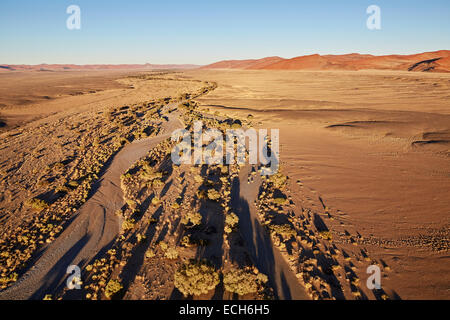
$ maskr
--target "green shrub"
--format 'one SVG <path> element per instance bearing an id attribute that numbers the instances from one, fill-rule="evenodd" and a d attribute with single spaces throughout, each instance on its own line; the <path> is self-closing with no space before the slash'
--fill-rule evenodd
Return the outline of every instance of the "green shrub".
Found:
<path id="1" fill-rule="evenodd" d="M 72 188 L 74 189 L 78 187 L 79 185 L 79 183 L 78 182 L 73 180 L 73 181 L 68 182 L 67 185 Z"/>
<path id="2" fill-rule="evenodd" d="M 322 238 L 322 239 L 327 240 L 332 240 L 332 235 L 330 231 L 320 231 L 319 233 Z"/>
<path id="3" fill-rule="evenodd" d="M 105 289 L 105 296 L 109 299 L 110 299 L 119 292 L 123 289 L 123 285 L 121 284 L 119 280 L 110 280 L 107 285 Z"/>
<path id="4" fill-rule="evenodd" d="M 177 202 L 173 202 L 175 203 L 172 203 L 171 208 L 175 209 L 179 209 L 180 207 L 180 206 Z"/>
<path id="5" fill-rule="evenodd" d="M 140 177 L 145 180 L 150 181 L 157 179 L 159 179 L 163 177 L 163 173 L 161 172 L 155 172 L 154 168 L 150 166 L 151 165 L 147 163 L 145 164 L 144 164 L 141 171 L 140 172 Z"/>
<path id="6" fill-rule="evenodd" d="M 191 211 L 187 213 L 182 217 L 181 222 L 182 224 L 186 225 L 190 223 L 194 226 L 200 225 L 202 220 L 202 216 L 200 213 Z"/>
<path id="7" fill-rule="evenodd" d="M 151 201 L 152 205 L 156 206 L 161 202 L 160 198 L 156 197 L 154 197 Z"/>
<path id="8" fill-rule="evenodd" d="M 205 294 L 214 289 L 220 282 L 218 273 L 213 266 L 203 261 L 191 261 L 188 263 L 183 264 L 175 274 L 175 287 L 186 297 L 193 295 L 200 295 Z"/>
<path id="9" fill-rule="evenodd" d="M 287 224 L 283 224 L 285 225 L 270 225 L 269 228 L 271 232 L 279 235 L 283 237 L 283 239 L 288 240 L 292 237 L 295 237 L 297 234 L 295 230 L 289 225 Z"/>
<path id="10" fill-rule="evenodd" d="M 169 259 L 177 259 L 179 255 L 179 254 L 176 248 L 168 248 L 165 253 L 165 257 Z"/>
<path id="11" fill-rule="evenodd" d="M 168 248 L 168 244 L 166 242 L 162 241 L 158 243 L 160 244 L 159 245 L 161 249 L 161 250 L 165 252 Z"/>
<path id="12" fill-rule="evenodd" d="M 127 219 L 123 221 L 122 225 L 122 229 L 126 231 L 126 230 L 130 230 L 134 228 L 135 224 L 135 220 L 133 219 Z"/>
<path id="13" fill-rule="evenodd" d="M 233 229 L 234 228 L 235 228 L 239 221 L 239 217 L 235 214 L 233 213 L 231 213 L 227 215 L 225 219 L 225 225 L 226 223 L 224 230 L 227 233 L 231 233 Z"/>
<path id="14" fill-rule="evenodd" d="M 26 205 L 34 210 L 39 211 L 41 211 L 49 207 L 49 204 L 43 200 L 36 198 L 32 198 L 25 202 Z"/>
<path id="15" fill-rule="evenodd" d="M 148 258 L 152 258 L 156 255 L 154 251 L 155 250 L 149 249 L 148 249 L 145 254 L 146 257 Z"/>
<path id="16" fill-rule="evenodd" d="M 126 202 L 129 207 L 129 208 L 133 210 L 137 208 L 137 204 L 135 200 L 129 199 L 127 199 Z"/>
<path id="17" fill-rule="evenodd" d="M 267 276 L 261 273 L 256 273 L 248 268 L 244 269 L 238 269 L 234 268 L 224 274 L 223 282 L 226 291 L 240 295 L 244 295 L 252 293 L 257 293 L 258 291 L 268 280 Z"/>
<path id="18" fill-rule="evenodd" d="M 209 189 L 207 194 L 208 198 L 209 199 L 213 201 L 214 201 L 218 200 L 221 196 L 219 192 L 217 190 L 213 189 Z"/>
<path id="19" fill-rule="evenodd" d="M 285 185 L 287 181 L 287 177 L 284 175 L 280 173 L 270 176 L 269 181 L 269 182 L 273 183 L 274 187 L 279 188 L 283 188 Z"/>
<path id="20" fill-rule="evenodd" d="M 276 198 L 273 200 L 275 204 L 280 205 L 282 205 L 286 203 L 287 199 L 280 197 L 278 198 Z"/>

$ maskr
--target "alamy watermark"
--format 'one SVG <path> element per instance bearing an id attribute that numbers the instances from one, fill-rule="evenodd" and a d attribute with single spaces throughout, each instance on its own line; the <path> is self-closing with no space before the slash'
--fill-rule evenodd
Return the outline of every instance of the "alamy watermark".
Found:
<path id="1" fill-rule="evenodd" d="M 371 265 L 367 268 L 366 273 L 370 275 L 366 281 L 366 285 L 369 290 L 373 290 L 375 289 L 380 290 L 381 288 L 381 270 L 379 266 L 375 265 Z"/>
<path id="2" fill-rule="evenodd" d="M 379 6 L 375 5 L 371 5 L 367 8 L 366 13 L 371 16 L 367 17 L 366 25 L 369 30 L 381 30 L 381 9 Z"/>
<path id="3" fill-rule="evenodd" d="M 81 28 L 81 10 L 79 6 L 77 5 L 71 5 L 66 9 L 66 13 L 71 15 L 67 18 L 66 23 L 66 25 L 67 29 L 72 30 L 80 30 Z"/>
<path id="4" fill-rule="evenodd" d="M 69 290 L 75 290 L 73 289 L 80 290 L 81 288 L 81 283 L 82 285 L 81 276 L 81 269 L 76 265 L 71 265 L 67 268 L 66 273 L 71 275 L 66 279 L 66 285 Z"/>
<path id="5" fill-rule="evenodd" d="M 230 165 L 234 164 L 245 165 L 248 153 L 248 164 L 261 164 L 261 175 L 272 175 L 277 173 L 279 166 L 279 129 L 271 129 L 270 139 L 266 128 L 257 130 L 253 129 L 229 129 L 224 132 L 214 128 L 210 128 L 203 131 L 204 126 L 202 121 L 196 121 L 193 125 L 193 132 L 184 129 L 180 129 L 173 132 L 171 137 L 171 141 L 178 142 L 172 150 L 171 157 L 173 163 L 178 165 L 183 164 L 198 165 L 202 164 L 217 165 L 225 164 Z M 246 141 L 248 141 L 248 148 L 246 142 Z"/>
<path id="6" fill-rule="evenodd" d="M 81 8 L 77 5 L 71 5 L 66 8 L 66 13 L 70 15 L 66 21 L 66 25 L 67 29 L 72 30 L 81 30 Z M 381 8 L 377 5 L 371 5 L 367 7 L 366 12 L 369 16 L 366 21 L 366 25 L 369 30 L 381 30 Z"/>

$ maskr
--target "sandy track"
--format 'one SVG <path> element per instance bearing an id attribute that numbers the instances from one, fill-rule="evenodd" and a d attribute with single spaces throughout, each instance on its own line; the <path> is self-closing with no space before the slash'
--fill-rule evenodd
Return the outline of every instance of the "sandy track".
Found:
<path id="1" fill-rule="evenodd" d="M 120 222 L 115 213 L 123 204 L 122 191 L 120 185 L 120 176 L 134 163 L 147 154 L 148 151 L 159 143 L 168 138 L 173 130 L 182 126 L 175 115 L 171 114 L 168 121 L 162 125 L 163 133 L 156 137 L 139 140 L 127 145 L 116 154 L 106 171 L 94 185 L 92 190 L 94 192 L 87 202 L 79 209 L 78 213 L 64 232 L 50 245 L 42 251 L 31 269 L 26 272 L 15 285 L 0 293 L 0 300 L 42 299 L 46 294 L 53 294 L 64 288 L 67 268 L 72 265 L 77 265 L 82 269 L 89 261 L 106 250 L 119 233 L 120 229 Z M 168 105 L 167 109 L 175 106 Z"/>

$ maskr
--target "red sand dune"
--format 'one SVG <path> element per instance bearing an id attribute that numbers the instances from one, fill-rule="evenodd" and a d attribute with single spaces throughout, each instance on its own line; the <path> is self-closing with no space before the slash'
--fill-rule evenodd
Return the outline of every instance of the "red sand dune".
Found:
<path id="1" fill-rule="evenodd" d="M 449 65 L 450 50 L 440 50 L 442 51 L 429 52 L 411 55 L 390 55 L 382 56 L 364 55 L 355 53 L 342 55 L 312 55 L 296 57 L 291 59 L 285 59 L 278 57 L 274 57 L 252 60 L 235 60 L 221 61 L 201 68 L 206 69 L 242 69 L 265 70 L 357 70 L 370 69 L 393 70 L 416 71 L 439 72 L 450 72 L 450 63 Z"/>

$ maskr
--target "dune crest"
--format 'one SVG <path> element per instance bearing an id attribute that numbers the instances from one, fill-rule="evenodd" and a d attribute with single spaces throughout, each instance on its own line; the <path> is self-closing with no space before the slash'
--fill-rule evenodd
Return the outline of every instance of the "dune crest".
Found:
<path id="1" fill-rule="evenodd" d="M 371 69 L 386 70 L 412 71 L 431 72 L 450 72 L 450 50 L 442 50 L 438 51 L 409 55 L 392 55 L 378 56 L 354 53 L 341 55 L 321 55 L 317 54 L 297 57 L 290 59 L 286 59 L 278 57 L 270 57 L 261 59 L 241 60 L 232 60 L 222 61 L 202 67 L 202 69 L 238 69 L 261 70 L 361 70 Z"/>

